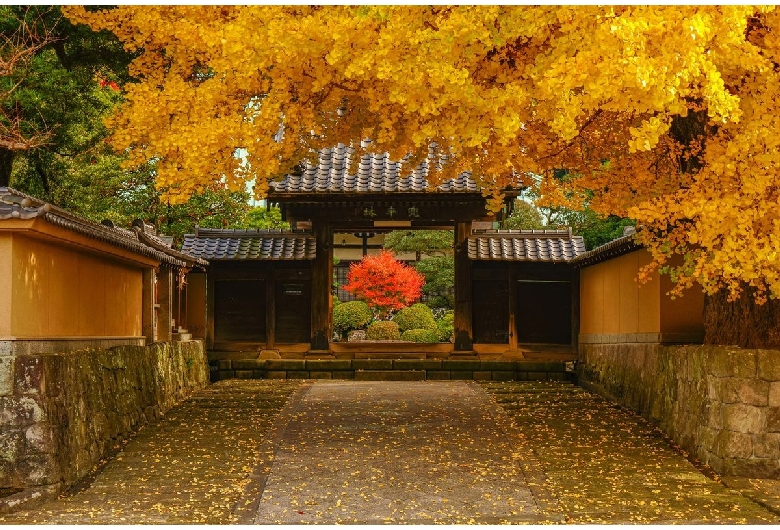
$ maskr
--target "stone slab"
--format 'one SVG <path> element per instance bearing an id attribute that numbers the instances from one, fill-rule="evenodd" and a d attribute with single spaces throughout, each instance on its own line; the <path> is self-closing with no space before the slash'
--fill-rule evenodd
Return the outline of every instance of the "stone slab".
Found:
<path id="1" fill-rule="evenodd" d="M 354 370 L 391 370 L 393 367 L 393 359 L 354 359 L 352 362 L 352 366 Z"/>
<path id="2" fill-rule="evenodd" d="M 421 381 L 425 380 L 426 375 L 425 371 L 419 370 L 355 370 L 355 381 Z"/>
<path id="3" fill-rule="evenodd" d="M 296 370 L 300 371 L 305 370 L 306 362 L 304 359 L 267 359 L 265 362 L 265 368 L 270 371 L 275 371 L 286 370 L 284 371 Z"/>
<path id="4" fill-rule="evenodd" d="M 256 359 L 244 359 L 240 360 L 232 360 L 232 368 L 236 370 L 247 370 L 266 369 L 266 360 Z"/>
<path id="5" fill-rule="evenodd" d="M 532 521 L 539 516 L 539 508 L 519 466 L 506 461 L 505 455 L 512 453 L 513 447 L 485 411 L 496 408 L 485 395 L 474 391 L 464 382 L 376 382 L 356 381 L 348 385 L 317 381 L 292 411 L 295 419 L 286 425 L 253 524 L 466 524 Z"/>
<path id="6" fill-rule="evenodd" d="M 352 361 L 348 359 L 307 359 L 305 365 L 306 369 L 313 371 L 323 371 L 346 370 L 352 369 Z"/>
<path id="7" fill-rule="evenodd" d="M 393 361 L 393 369 L 420 370 L 442 370 L 442 361 L 435 359 L 397 359 Z"/>
<path id="8" fill-rule="evenodd" d="M 453 371 L 462 371 L 460 372 L 469 371 L 480 370 L 482 361 L 475 359 L 465 359 L 461 360 L 455 359 L 442 360 L 442 369 Z"/>

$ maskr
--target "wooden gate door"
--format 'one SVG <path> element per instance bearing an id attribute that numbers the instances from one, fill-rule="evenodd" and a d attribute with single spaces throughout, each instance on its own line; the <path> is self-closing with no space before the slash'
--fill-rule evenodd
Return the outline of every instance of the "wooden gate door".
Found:
<path id="1" fill-rule="evenodd" d="M 509 342 L 509 293 L 508 270 L 505 266 L 500 267 L 480 268 L 475 267 L 473 271 L 473 334 L 475 343 L 490 344 L 505 344 Z"/>
<path id="2" fill-rule="evenodd" d="M 277 279 L 275 293 L 275 342 L 281 344 L 309 343 L 311 339 L 311 279 Z"/>
<path id="3" fill-rule="evenodd" d="M 266 342 L 266 294 L 265 279 L 238 279 L 217 279 L 214 283 L 214 344 L 242 342 L 261 343 Z"/>
<path id="4" fill-rule="evenodd" d="M 517 329 L 518 343 L 571 344 L 571 323 L 572 303 L 571 282 L 562 280 L 518 280 L 517 285 Z"/>

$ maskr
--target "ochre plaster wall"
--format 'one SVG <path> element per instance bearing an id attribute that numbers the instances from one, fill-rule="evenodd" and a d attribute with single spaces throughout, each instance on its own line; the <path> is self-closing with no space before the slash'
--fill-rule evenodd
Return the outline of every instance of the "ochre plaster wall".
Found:
<path id="1" fill-rule="evenodd" d="M 187 274 L 187 328 L 194 338 L 205 339 L 206 307 L 206 273 L 199 272 Z"/>
<path id="2" fill-rule="evenodd" d="M 671 290 L 673 285 L 668 275 L 661 275 L 661 333 L 693 333 L 704 334 L 704 294 L 701 289 L 695 287 L 687 290 L 682 297 L 673 299 L 665 294 Z"/>
<path id="3" fill-rule="evenodd" d="M 660 284 L 657 278 L 645 284 L 639 284 L 636 279 L 640 268 L 650 262 L 650 256 L 646 251 L 640 250 L 582 269 L 580 279 L 580 333 L 587 334 L 660 333 Z"/>
<path id="4" fill-rule="evenodd" d="M 130 266 L 80 250 L 18 235 L 13 235 L 11 247 L 11 310 L 9 336 L 16 338 L 135 336 L 141 335 L 142 295 L 142 268 Z"/>
<path id="5" fill-rule="evenodd" d="M 11 328 L 11 302 L 12 270 L 12 235 L 9 233 L 4 233 L 0 232 L 0 337 L 9 336 Z"/>

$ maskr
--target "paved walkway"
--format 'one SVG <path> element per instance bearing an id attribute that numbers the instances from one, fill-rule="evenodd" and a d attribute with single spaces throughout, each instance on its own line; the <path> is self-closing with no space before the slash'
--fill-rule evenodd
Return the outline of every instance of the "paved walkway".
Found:
<path id="1" fill-rule="evenodd" d="M 83 490 L 40 507 L 0 518 L 0 524 L 169 523 L 371 523 L 633 523 L 780 523 L 780 516 L 699 472 L 648 423 L 574 386 L 549 383 L 401 382 L 235 380 L 216 383 L 142 430 Z M 771 482 L 763 481 L 768 496 L 761 501 L 773 505 Z M 750 481 L 742 482 L 746 493 L 752 491 Z"/>

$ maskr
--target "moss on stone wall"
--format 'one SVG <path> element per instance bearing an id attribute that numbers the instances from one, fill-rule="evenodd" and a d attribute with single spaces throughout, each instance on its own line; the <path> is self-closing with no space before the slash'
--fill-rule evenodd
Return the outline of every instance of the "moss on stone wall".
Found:
<path id="1" fill-rule="evenodd" d="M 106 350 L 83 350 L 74 352 L 15 356 L 10 364 L 13 390 L 0 398 L 0 488 L 42 486 L 68 487 L 86 476 L 101 459 L 112 452 L 120 442 L 146 423 L 159 417 L 175 404 L 209 383 L 206 354 L 200 341 L 178 343 L 157 343 L 147 346 L 119 346 Z"/>
<path id="2" fill-rule="evenodd" d="M 734 347 L 710 346 L 663 346 L 655 344 L 590 344 L 581 346 L 580 380 L 623 405 L 637 411 L 653 421 L 682 447 L 722 474 L 755 477 L 776 477 L 780 472 L 780 350 L 745 350 Z"/>

